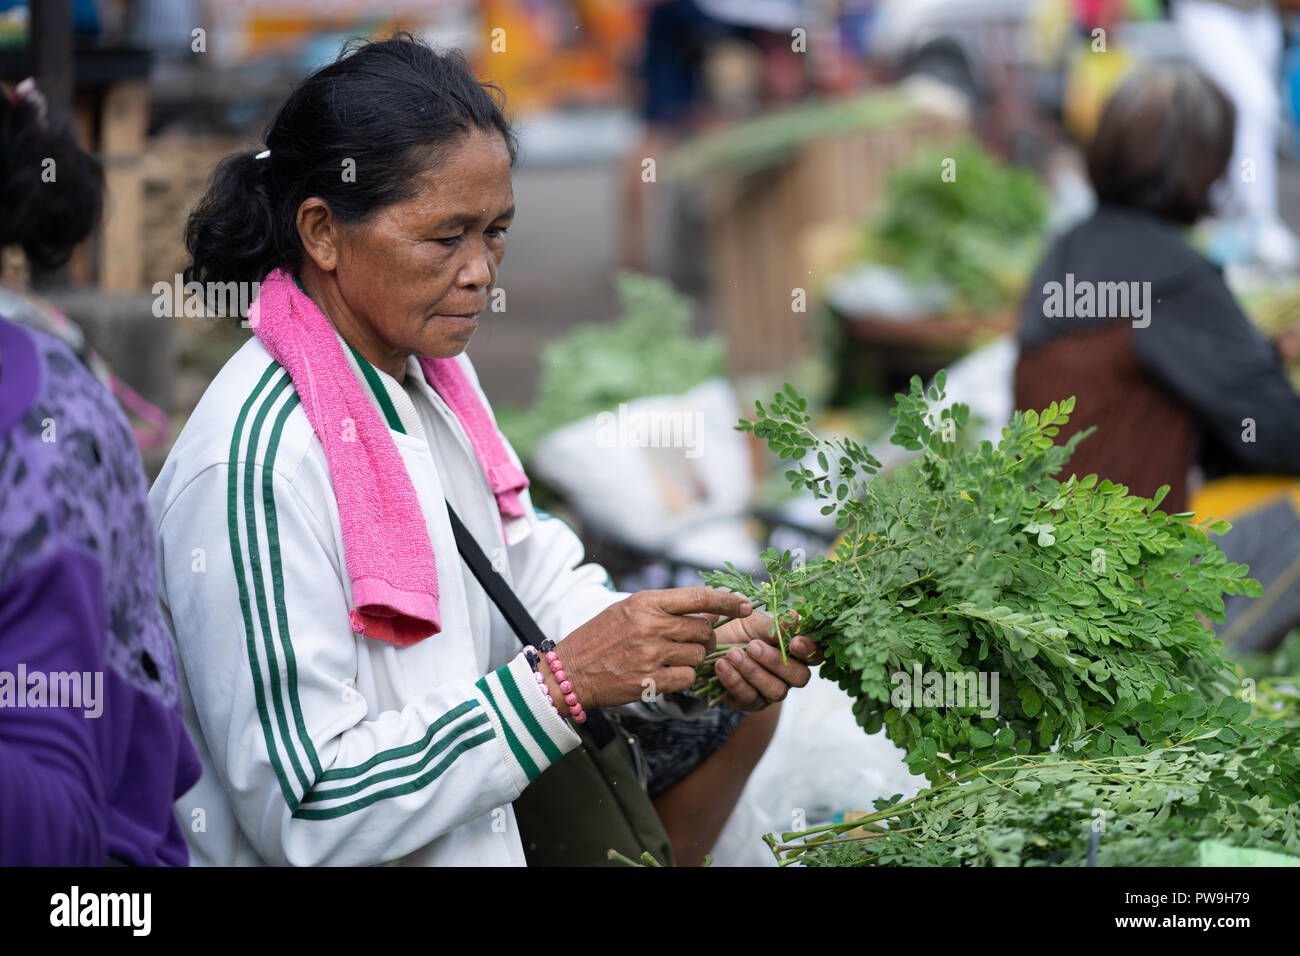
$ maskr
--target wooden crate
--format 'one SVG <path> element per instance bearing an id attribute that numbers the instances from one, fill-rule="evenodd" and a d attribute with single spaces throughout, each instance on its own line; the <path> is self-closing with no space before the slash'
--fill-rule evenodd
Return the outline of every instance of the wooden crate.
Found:
<path id="1" fill-rule="evenodd" d="M 889 171 L 926 146 L 962 135 L 965 126 L 951 118 L 918 113 L 915 117 L 883 129 L 856 131 L 815 139 L 803 145 L 788 162 L 732 181 L 712 181 L 708 190 L 710 303 L 720 327 L 728 338 L 732 370 L 738 374 L 783 372 L 807 352 L 818 291 L 826 279 L 802 255 L 799 242 L 812 230 L 836 224 L 863 225 L 884 190 Z M 807 295 L 806 312 L 793 310 L 795 289 L 803 289 Z"/>

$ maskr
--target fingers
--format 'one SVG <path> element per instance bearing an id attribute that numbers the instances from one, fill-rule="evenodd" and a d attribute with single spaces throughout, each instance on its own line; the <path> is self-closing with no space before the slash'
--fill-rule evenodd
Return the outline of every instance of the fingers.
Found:
<path id="1" fill-rule="evenodd" d="M 787 685 L 762 667 L 747 653 L 737 649 L 728 653 L 724 663 L 734 671 L 743 686 L 739 687 L 724 685 L 736 697 L 746 704 L 759 700 L 776 701 L 783 700 L 788 691 Z"/>
<path id="2" fill-rule="evenodd" d="M 741 673 L 736 664 L 728 658 L 724 658 L 714 665 L 714 671 L 731 699 L 731 705 L 738 710 L 762 710 L 770 699 L 763 695 Z M 784 690 L 779 692 L 784 696 Z"/>
<path id="3" fill-rule="evenodd" d="M 703 664 L 707 655 L 711 649 L 700 643 L 686 642 L 679 642 L 668 645 L 662 663 L 665 667 L 684 666 L 694 669 Z"/>
<path id="4" fill-rule="evenodd" d="M 661 669 L 652 676 L 657 693 L 674 693 L 688 690 L 694 683 L 696 679 L 695 667 L 690 666 L 674 666 Z"/>
<path id="5" fill-rule="evenodd" d="M 810 638 L 804 635 L 798 635 L 792 638 L 787 648 L 789 655 L 802 661 L 810 666 L 816 666 L 824 661 L 824 654 L 821 648 Z"/>
<path id="6" fill-rule="evenodd" d="M 751 602 L 741 594 L 699 585 L 690 587 L 673 589 L 656 592 L 656 604 L 667 613 L 678 615 L 702 613 L 712 613 L 737 618 L 747 617 L 753 610 Z"/>
<path id="7" fill-rule="evenodd" d="M 690 616 L 672 616 L 659 619 L 664 622 L 658 632 L 659 636 L 671 642 L 690 643 L 703 647 L 708 652 L 716 647 L 717 635 L 712 625 L 704 617 Z"/>
<path id="8" fill-rule="evenodd" d="M 779 650 L 759 641 L 751 641 L 744 649 L 736 648 L 728 652 L 725 662 L 759 695 L 770 702 L 784 700 L 790 686 L 801 687 L 806 685 L 812 674 L 805 664 L 792 658 L 782 663 Z"/>
<path id="9" fill-rule="evenodd" d="M 753 710 L 762 705 L 762 701 L 758 693 L 740 674 L 736 667 L 725 658 L 718 661 L 715 666 L 715 672 L 723 687 L 730 696 L 733 706 L 740 710 Z"/>
<path id="10" fill-rule="evenodd" d="M 811 678 L 811 672 L 805 663 L 787 655 L 787 659 L 783 661 L 780 650 L 762 642 L 750 642 L 745 649 L 749 658 L 764 672 L 788 686 L 799 687 L 805 686 Z"/>
<path id="11" fill-rule="evenodd" d="M 779 629 L 775 627 L 773 618 L 765 612 L 758 612 L 743 620 L 739 625 L 751 640 L 762 640 L 774 646 L 778 646 L 782 634 L 788 640 L 791 634 L 795 633 L 795 627 L 798 620 L 787 617 L 782 619 Z"/>
<path id="12" fill-rule="evenodd" d="M 812 667 L 824 662 L 823 652 L 809 636 L 794 634 L 798 623 L 797 615 L 793 615 L 782 620 L 780 631 L 772 627 L 772 618 L 765 613 L 757 612 L 742 622 L 741 626 L 746 634 L 753 640 L 761 640 L 771 646 L 779 648 L 780 635 L 786 636 L 788 655 L 803 661 Z"/>

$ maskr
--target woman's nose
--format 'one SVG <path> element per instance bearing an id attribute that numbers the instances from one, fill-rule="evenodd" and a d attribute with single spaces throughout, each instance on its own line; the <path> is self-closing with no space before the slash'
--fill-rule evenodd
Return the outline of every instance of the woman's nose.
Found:
<path id="1" fill-rule="evenodd" d="M 462 285 L 476 287 L 485 287 L 491 283 L 494 273 L 495 261 L 490 250 L 484 247 L 471 254 L 469 261 L 465 263 L 461 270 L 459 278 Z"/>

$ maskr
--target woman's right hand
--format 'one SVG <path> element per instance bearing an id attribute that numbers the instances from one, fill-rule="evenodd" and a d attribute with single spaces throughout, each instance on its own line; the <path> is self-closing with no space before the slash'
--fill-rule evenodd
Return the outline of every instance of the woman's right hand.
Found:
<path id="1" fill-rule="evenodd" d="M 752 613 L 752 604 L 742 595 L 701 585 L 687 588 L 641 591 L 617 602 L 568 635 L 556 648 L 562 665 L 584 709 L 615 706 L 664 693 L 684 691 L 695 682 L 695 671 L 715 645 L 713 618 L 704 615 L 722 615 L 741 619 Z M 569 712 L 549 667 L 543 668 L 551 694 L 562 716 Z"/>

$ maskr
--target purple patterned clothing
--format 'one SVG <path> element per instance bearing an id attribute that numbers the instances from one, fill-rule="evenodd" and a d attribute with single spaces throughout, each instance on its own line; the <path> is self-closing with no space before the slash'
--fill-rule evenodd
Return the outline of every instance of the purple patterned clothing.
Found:
<path id="1" fill-rule="evenodd" d="M 64 344 L 0 318 L 0 865 L 97 865 L 110 860 L 139 865 L 187 865 L 185 835 L 172 803 L 196 783 L 201 768 L 183 725 L 172 645 L 158 602 L 154 539 L 143 474 L 132 433 L 113 398 Z"/>

